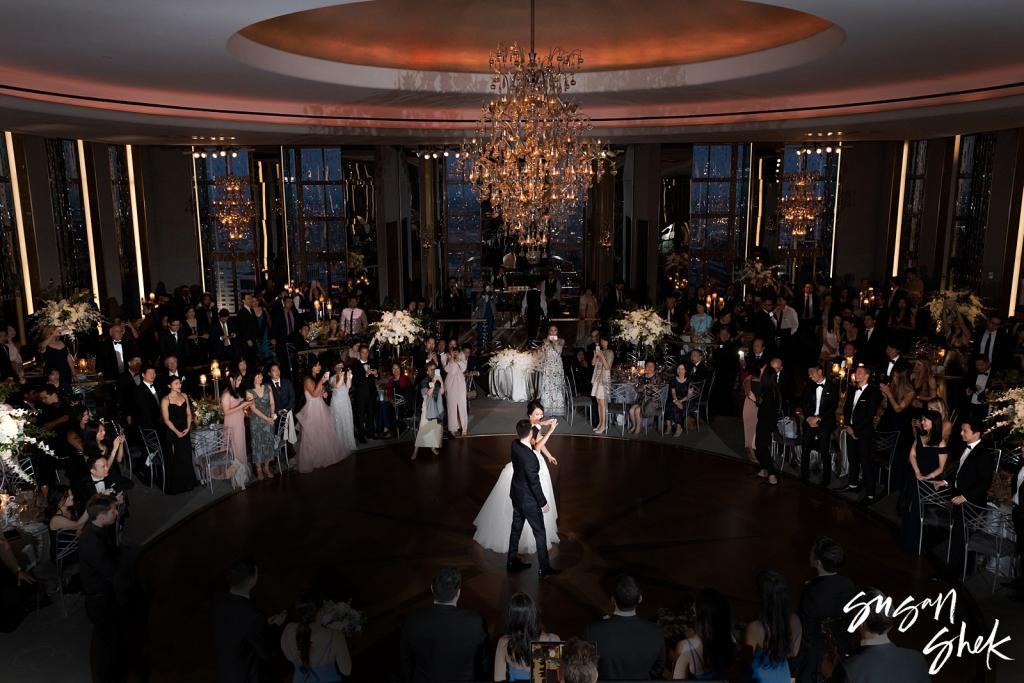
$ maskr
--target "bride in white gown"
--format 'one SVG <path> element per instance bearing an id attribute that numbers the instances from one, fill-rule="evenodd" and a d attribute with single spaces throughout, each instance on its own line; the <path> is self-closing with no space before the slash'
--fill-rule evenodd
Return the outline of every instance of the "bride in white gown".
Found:
<path id="1" fill-rule="evenodd" d="M 486 550 L 507 554 L 512 523 L 513 511 L 510 495 L 513 467 L 510 461 L 503 469 L 495 485 L 474 521 L 476 529 L 474 540 Z M 540 480 L 543 493 L 549 504 L 549 511 L 543 514 L 548 550 L 559 541 L 557 523 L 557 510 L 551 477 L 548 464 L 557 465 L 557 461 L 546 448 L 546 443 L 558 424 L 556 419 L 543 420 L 544 411 L 540 401 L 531 401 L 528 406 L 530 420 L 534 429 L 533 448 L 540 465 Z M 537 548 L 534 534 L 526 528 L 520 538 L 518 553 L 523 554 L 534 554 Z M 542 435 L 543 426 L 549 426 L 548 431 Z"/>

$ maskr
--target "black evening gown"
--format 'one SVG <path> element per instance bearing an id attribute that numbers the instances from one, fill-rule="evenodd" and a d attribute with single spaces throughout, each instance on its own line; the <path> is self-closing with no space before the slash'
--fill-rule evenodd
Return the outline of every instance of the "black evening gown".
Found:
<path id="1" fill-rule="evenodd" d="M 911 554 L 917 554 L 920 527 L 919 498 L 917 488 L 917 480 L 911 468 L 904 490 L 904 497 L 909 503 L 908 510 L 904 513 L 902 522 L 901 545 L 904 551 Z M 924 446 L 919 436 L 916 442 L 916 454 L 919 471 L 925 475 L 934 471 L 938 468 L 940 454 L 949 452 L 948 446 Z"/>
<path id="2" fill-rule="evenodd" d="M 194 488 L 197 482 L 194 469 L 190 433 L 180 438 L 170 432 L 168 436 L 168 444 L 166 452 L 165 464 L 167 471 L 166 493 L 171 494 L 184 493 Z M 168 408 L 168 417 L 177 430 L 182 431 L 187 427 L 187 409 L 186 404 L 177 405 L 169 401 Z"/>

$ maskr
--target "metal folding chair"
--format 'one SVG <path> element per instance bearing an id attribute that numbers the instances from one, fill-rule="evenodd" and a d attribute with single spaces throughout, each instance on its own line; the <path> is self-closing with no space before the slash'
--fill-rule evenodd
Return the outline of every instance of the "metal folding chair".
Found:
<path id="1" fill-rule="evenodd" d="M 995 567 L 993 571 L 992 588 L 993 594 L 999 577 L 1003 575 L 1001 569 L 1002 559 L 1015 557 L 1016 550 L 1016 541 L 1012 538 L 1013 528 L 1011 513 L 992 506 L 979 506 L 966 502 L 959 507 L 963 517 L 965 533 L 964 563 L 961 569 L 961 581 L 966 577 L 967 561 L 968 553 L 972 551 L 979 555 L 989 557 L 995 560 Z M 1012 575 L 1012 570 L 1008 575 Z"/>
<path id="2" fill-rule="evenodd" d="M 215 464 L 224 464 L 226 467 L 229 463 L 228 447 L 224 430 L 215 430 L 198 443 L 199 447 L 194 454 L 194 459 L 201 462 L 204 482 L 209 488 L 213 494 L 213 484 L 212 469 Z"/>
<path id="3" fill-rule="evenodd" d="M 608 401 L 609 414 L 613 405 L 618 405 L 620 409 L 618 414 L 622 415 L 622 421 L 620 433 L 624 435 L 626 427 L 628 410 L 628 406 L 635 395 L 635 392 L 631 386 L 626 384 L 613 384 Z"/>
<path id="4" fill-rule="evenodd" d="M 947 534 L 951 532 L 953 521 L 953 507 L 946 492 L 942 490 L 937 491 L 929 481 L 917 481 L 916 492 L 918 498 L 919 534 L 917 555 L 921 555 L 923 547 L 923 539 L 925 526 L 930 526 L 945 529 Z"/>
<path id="5" fill-rule="evenodd" d="M 66 568 L 70 565 L 76 564 L 79 545 L 79 536 L 74 530 L 63 529 L 56 532 L 55 545 L 55 556 L 58 584 L 58 591 L 64 616 L 68 617 L 68 610 L 65 601 Z"/>
<path id="6" fill-rule="evenodd" d="M 659 388 L 657 398 L 657 402 L 660 407 L 659 411 L 655 416 L 647 418 L 642 418 L 644 422 L 644 435 L 648 434 L 649 423 L 653 421 L 658 425 L 658 434 L 661 435 L 664 428 L 664 419 L 669 393 L 669 385 L 666 384 Z"/>
<path id="7" fill-rule="evenodd" d="M 145 464 L 150 469 L 150 478 L 151 486 L 155 478 L 155 472 L 154 465 L 158 463 L 161 475 L 161 490 L 166 492 L 166 473 L 165 460 L 160 441 L 159 436 L 156 430 L 148 429 L 140 429 L 143 439 L 146 456 Z"/>
<path id="8" fill-rule="evenodd" d="M 290 468 L 287 449 L 288 445 L 287 436 L 287 416 L 279 418 L 276 422 L 274 449 L 279 474 L 282 474 Z"/>
<path id="9" fill-rule="evenodd" d="M 896 466 L 895 459 L 900 433 L 899 431 L 875 431 L 872 438 L 872 450 L 871 457 L 875 459 L 878 466 L 878 482 L 880 486 L 883 469 L 886 475 L 886 495 L 890 494 L 893 468 Z"/>
<path id="10" fill-rule="evenodd" d="M 709 407 L 711 393 L 716 380 L 717 372 L 713 372 L 707 381 L 699 397 L 698 406 L 698 422 L 700 413 L 703 413 L 705 423 L 710 424 Z"/>
<path id="11" fill-rule="evenodd" d="M 700 398 L 703 394 L 708 379 L 690 383 L 691 393 L 691 398 L 686 401 L 684 411 L 684 429 L 688 434 L 689 428 L 689 417 L 693 416 L 695 419 L 696 432 L 700 430 L 700 413 L 701 407 Z"/>

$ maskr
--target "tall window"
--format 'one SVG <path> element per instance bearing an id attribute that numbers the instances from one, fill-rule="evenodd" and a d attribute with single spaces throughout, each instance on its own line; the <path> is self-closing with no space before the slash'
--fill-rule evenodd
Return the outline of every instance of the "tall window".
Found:
<path id="1" fill-rule="evenodd" d="M 236 156 L 212 156 L 193 160 L 195 167 L 205 275 L 207 283 L 213 283 L 213 295 L 219 308 L 237 310 L 244 292 L 255 290 L 258 282 L 255 218 L 239 237 L 233 239 L 226 228 L 215 218 L 213 202 L 221 197 L 215 181 L 229 174 L 250 178 L 249 191 L 251 200 L 256 201 L 252 193 L 250 161 L 247 151 L 239 151 Z"/>
<path id="2" fill-rule="evenodd" d="M 137 303 L 144 294 L 139 290 L 136 266 L 135 240 L 126 148 L 122 145 L 109 145 L 108 150 L 108 158 L 113 206 L 114 231 L 118 256 L 121 291 L 121 301 L 127 303 Z"/>
<path id="3" fill-rule="evenodd" d="M 368 159 L 344 158 L 340 147 L 285 148 L 285 196 L 288 209 L 289 243 L 293 280 L 317 280 L 326 287 L 343 284 L 350 274 L 354 277 L 374 272 L 376 267 L 376 221 L 374 196 L 373 161 Z"/>
<path id="4" fill-rule="evenodd" d="M 15 292 L 22 287 L 22 278 L 19 263 L 20 257 L 18 243 L 12 182 L 8 161 L 5 136 L 0 131 L 0 310 L 5 320 L 14 320 Z"/>
<path id="5" fill-rule="evenodd" d="M 89 267 L 90 260 L 84 210 L 77 144 L 75 140 L 47 139 L 46 144 L 53 216 L 56 232 L 56 243 L 60 275 L 60 282 L 56 284 L 60 295 L 66 296 L 78 291 L 91 289 L 91 283 Z"/>
<path id="6" fill-rule="evenodd" d="M 444 158 L 445 179 L 444 188 L 444 205 L 446 221 L 447 242 L 445 249 L 447 276 L 470 282 L 477 280 L 481 274 L 481 234 L 482 212 L 473 188 L 463 171 L 463 165 L 469 162 L 449 156 Z"/>
<path id="7" fill-rule="evenodd" d="M 796 154 L 804 145 L 785 145 L 783 156 L 783 177 L 781 182 L 780 197 L 787 196 L 794 191 L 794 185 L 789 179 L 794 173 L 809 172 L 813 178 L 813 194 L 822 199 L 818 216 L 804 237 L 795 237 L 787 221 L 778 215 L 778 247 L 781 254 L 789 258 L 790 272 L 796 274 L 799 279 L 809 280 L 817 272 L 829 273 L 835 222 L 835 205 L 838 180 L 840 153 L 836 151 L 828 152 Z"/>
<path id="8" fill-rule="evenodd" d="M 737 255 L 743 253 L 746 236 L 747 191 L 749 179 L 749 145 L 737 144 L 697 145 L 693 147 L 692 173 L 690 183 L 689 237 L 688 242 L 689 282 L 698 285 L 710 281 L 722 283 L 731 281 L 736 264 Z"/>
<path id="9" fill-rule="evenodd" d="M 903 229 L 905 237 L 901 263 L 904 268 L 914 267 L 918 266 L 918 259 L 923 218 L 927 161 L 927 140 L 918 140 L 909 142 L 908 159 L 905 182 L 903 210 Z"/>
<path id="10" fill-rule="evenodd" d="M 953 288 L 977 289 L 981 285 L 983 255 L 987 223 L 995 144 L 995 134 L 963 135 L 961 142 L 956 199 L 955 204 L 952 243 L 949 264 L 949 276 Z"/>

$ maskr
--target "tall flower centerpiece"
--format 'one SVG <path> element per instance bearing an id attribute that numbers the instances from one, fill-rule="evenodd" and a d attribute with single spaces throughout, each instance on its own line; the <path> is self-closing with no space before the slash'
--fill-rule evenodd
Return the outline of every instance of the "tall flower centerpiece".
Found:
<path id="1" fill-rule="evenodd" d="M 33 483 L 32 477 L 19 464 L 19 456 L 26 445 L 31 445 L 47 455 L 53 455 L 53 451 L 42 439 L 42 432 L 26 421 L 31 414 L 28 410 L 14 408 L 7 404 L 0 404 L 0 463 L 5 471 L 11 473 L 19 479 L 26 482 Z"/>
<path id="2" fill-rule="evenodd" d="M 192 406 L 193 415 L 197 426 L 206 427 L 223 423 L 224 415 L 222 406 L 218 397 L 214 398 L 204 398 L 197 401 L 193 401 Z"/>
<path id="3" fill-rule="evenodd" d="M 761 260 L 756 258 L 745 261 L 738 274 L 738 281 L 759 290 L 770 289 L 777 289 L 778 285 L 778 280 L 773 269 L 766 267 Z"/>
<path id="4" fill-rule="evenodd" d="M 963 316 L 969 326 L 984 316 L 984 307 L 978 296 L 968 290 L 953 290 L 945 289 L 938 292 L 931 300 L 928 305 L 929 311 L 936 324 L 936 331 L 948 330 L 957 315 Z"/>
<path id="5" fill-rule="evenodd" d="M 424 337 L 425 331 L 419 320 L 404 310 L 396 311 L 384 311 L 381 315 L 381 319 L 370 326 L 372 334 L 371 346 L 379 345 L 392 346 L 398 354 L 403 344 L 412 344 Z"/>
<path id="6" fill-rule="evenodd" d="M 993 432 L 1006 430 L 1008 436 L 1024 436 L 1024 387 L 1017 387 L 990 395 L 989 400 L 992 406 L 988 416 L 989 430 Z"/>
<path id="7" fill-rule="evenodd" d="M 626 312 L 621 319 L 613 321 L 613 339 L 629 344 L 642 350 L 646 348 L 652 350 L 663 343 L 672 334 L 671 325 L 651 308 L 643 308 Z"/>
<path id="8" fill-rule="evenodd" d="M 31 317 L 40 329 L 56 328 L 62 336 L 67 336 L 74 342 L 78 334 L 89 332 L 96 328 L 102 321 L 102 317 L 89 292 L 83 291 L 64 299 L 44 301 L 43 306 Z"/>

